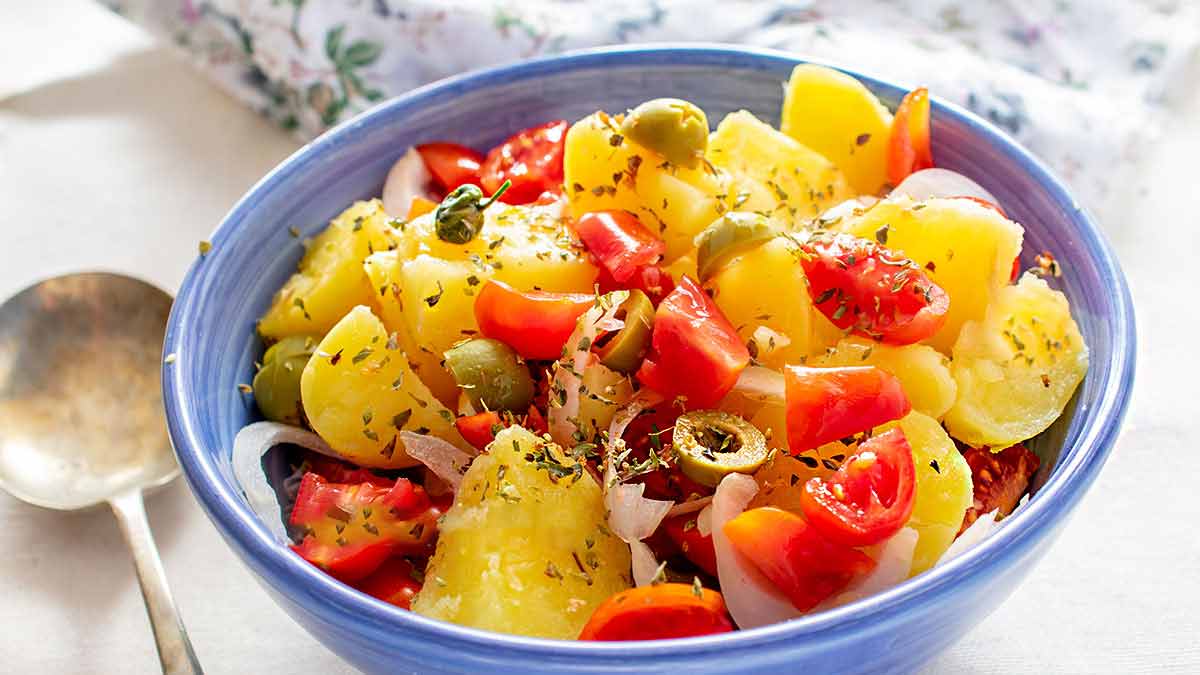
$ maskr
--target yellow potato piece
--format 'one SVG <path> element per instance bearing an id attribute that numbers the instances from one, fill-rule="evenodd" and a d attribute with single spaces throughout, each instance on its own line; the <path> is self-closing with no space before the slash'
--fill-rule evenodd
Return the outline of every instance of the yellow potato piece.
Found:
<path id="1" fill-rule="evenodd" d="M 1024 228 L 989 208 L 967 199 L 931 199 L 916 203 L 905 196 L 885 200 L 844 219 L 833 227 L 867 239 L 886 239 L 885 247 L 912 259 L 949 296 L 950 302 L 945 325 L 926 342 L 948 355 L 965 321 L 979 320 L 997 292 L 1008 286 L 1013 262 L 1020 252 Z"/>
<path id="2" fill-rule="evenodd" d="M 781 131 L 832 161 L 844 174 L 849 183 L 858 193 L 874 195 L 880 193 L 887 184 L 886 163 L 892 116 L 885 106 L 860 82 L 852 76 L 823 66 L 804 64 L 795 67 L 785 89 L 785 95 L 781 116 Z"/>
<path id="3" fill-rule="evenodd" d="M 418 464 L 406 454 L 403 442 L 398 439 L 397 432 L 401 430 L 432 434 L 470 452 L 474 452 L 458 433 L 454 423 L 454 415 L 432 396 L 429 390 L 412 371 L 397 341 L 391 340 L 383 325 L 365 305 L 354 308 L 326 334 L 301 375 L 302 403 L 313 430 L 343 456 L 362 466 L 376 468 L 403 468 Z"/>
<path id="4" fill-rule="evenodd" d="M 824 367 L 874 365 L 890 373 L 899 379 L 913 409 L 936 419 L 941 419 L 954 403 L 958 387 L 950 371 L 950 359 L 927 345 L 894 346 L 882 344 L 860 337 L 849 337 L 839 342 L 834 349 L 811 360 L 811 365 Z"/>
<path id="5" fill-rule="evenodd" d="M 729 207 L 722 200 L 733 201 L 728 192 L 729 176 L 706 165 L 693 169 L 665 165 L 661 157 L 621 136 L 619 123 L 605 113 L 597 112 L 575 123 L 567 132 L 564 154 L 564 181 L 572 215 L 578 217 L 589 211 L 621 209 L 634 213 L 646 227 L 662 236 L 667 245 L 666 260 L 670 262 L 692 250 L 692 239 Z"/>
<path id="6" fill-rule="evenodd" d="M 258 324 L 258 331 L 265 339 L 274 340 L 291 335 L 320 335 L 327 331 L 356 305 L 372 303 L 371 288 L 362 268 L 363 260 L 373 252 L 395 247 L 397 234 L 378 200 L 356 203 L 332 221 L 324 231 L 310 242 L 296 272 L 277 293 L 270 307 Z"/>
<path id="7" fill-rule="evenodd" d="M 631 585 L 629 548 L 604 526 L 606 514 L 600 489 L 587 470 L 554 479 L 544 466 L 558 462 L 570 472 L 577 464 L 558 447 L 518 427 L 509 427 L 472 463 L 441 526 L 436 552 L 426 571 L 424 586 L 411 603 L 414 613 L 481 629 L 555 639 L 575 639 L 599 603 Z"/>
<path id="8" fill-rule="evenodd" d="M 951 371 L 958 384 L 958 399 L 944 419 L 948 429 L 955 438 L 971 445 L 1002 448 L 1030 438 L 1043 431 L 1059 417 L 1085 375 L 1088 367 L 1088 351 L 1063 294 L 1050 288 L 1045 281 L 1027 272 L 1016 285 L 1006 287 L 999 292 L 981 321 L 966 323 L 954 347 Z"/>
<path id="9" fill-rule="evenodd" d="M 710 137 L 707 154 L 712 164 L 729 172 L 741 185 L 749 183 L 759 187 L 743 193 L 748 197 L 736 210 L 765 212 L 782 221 L 794 224 L 814 218 L 831 206 L 853 196 L 841 171 L 828 159 L 743 110 L 728 114 Z"/>
<path id="10" fill-rule="evenodd" d="M 919 535 L 909 576 L 928 570 L 951 544 L 959 531 L 966 511 L 973 502 L 973 487 L 970 467 L 939 423 L 927 415 L 914 411 L 902 419 L 878 427 L 877 433 L 896 427 L 902 428 L 912 449 L 916 475 L 916 493 L 913 513 L 907 526 L 915 529 Z"/>

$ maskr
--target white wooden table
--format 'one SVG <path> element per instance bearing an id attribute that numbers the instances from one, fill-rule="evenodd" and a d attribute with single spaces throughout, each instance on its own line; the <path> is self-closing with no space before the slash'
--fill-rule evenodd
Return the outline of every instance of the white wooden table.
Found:
<path id="1" fill-rule="evenodd" d="M 1200 432 L 1197 428 L 1198 329 L 1196 256 L 1200 253 L 1200 191 L 1195 159 L 1200 155 L 1200 89 L 1194 87 L 1175 107 L 1168 132 L 1127 184 L 1127 203 L 1102 215 L 1133 286 L 1139 322 L 1140 351 L 1137 391 L 1123 436 L 1105 470 L 1046 559 L 1000 609 L 930 667 L 933 673 L 1200 672 L 1200 542 L 1196 482 L 1200 477 Z M 139 275 L 174 291 L 201 241 L 246 188 L 299 144 L 215 88 L 172 54 L 120 20 L 82 0 L 0 1 L 0 297 L 56 272 L 99 267 Z M 0 493 L 0 671 L 18 673 L 152 673 L 158 670 L 153 645 L 131 568 L 112 517 L 103 511 L 69 515 L 35 509 Z M 338 673 L 350 670 L 278 610 L 229 551 L 180 481 L 149 500 L 150 516 L 175 593 L 201 661 L 209 673 Z M 1190 80 L 1200 82 L 1200 62 Z"/>

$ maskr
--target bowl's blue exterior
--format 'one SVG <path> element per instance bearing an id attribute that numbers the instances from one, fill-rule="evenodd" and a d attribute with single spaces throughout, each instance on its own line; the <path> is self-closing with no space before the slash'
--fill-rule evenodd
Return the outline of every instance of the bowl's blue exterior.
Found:
<path id="1" fill-rule="evenodd" d="M 359 668 L 375 672 L 610 672 L 651 670 L 701 672 L 852 672 L 909 670 L 930 659 L 999 605 L 1044 552 L 1099 470 L 1113 444 L 1128 401 L 1134 369 L 1135 331 L 1129 291 L 1112 253 L 1093 220 L 1039 162 L 993 127 L 962 110 L 935 99 L 933 136 L 938 164 L 972 176 L 998 197 L 1010 214 L 1026 226 L 1026 255 L 1052 250 L 1067 271 L 1060 282 L 1093 355 L 1072 417 L 1057 424 L 1054 436 L 1062 451 L 1035 498 L 982 546 L 957 560 L 884 593 L 836 610 L 770 627 L 709 638 L 629 644 L 555 642 L 488 633 L 432 621 L 379 602 L 333 580 L 274 542 L 243 500 L 230 472 L 230 448 L 236 432 L 254 416 L 253 405 L 235 386 L 250 379 L 259 348 L 253 325 L 301 255 L 301 242 L 288 234 L 291 225 L 310 236 L 353 200 L 377 195 L 388 167 L 410 144 L 444 138 L 485 149 L 517 129 L 554 118 L 576 119 L 597 109 L 620 110 L 652 97 L 677 96 L 699 103 L 714 120 L 740 107 L 777 123 L 783 83 L 799 59 L 783 53 L 722 46 L 668 46 L 593 50 L 474 73 L 433 84 L 383 104 L 308 144 L 263 179 L 235 206 L 213 236 L 213 250 L 193 265 L 181 288 L 170 321 L 164 350 L 178 359 L 164 367 L 163 386 L 171 437 L 190 487 L 225 539 L 287 612 L 328 647 Z M 887 103 L 894 106 L 905 89 L 859 75 Z"/>

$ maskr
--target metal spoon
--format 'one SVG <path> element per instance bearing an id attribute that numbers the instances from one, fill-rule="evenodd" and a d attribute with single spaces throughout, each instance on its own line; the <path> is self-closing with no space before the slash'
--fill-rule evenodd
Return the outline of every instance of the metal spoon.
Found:
<path id="1" fill-rule="evenodd" d="M 52 509 L 79 510 L 107 502 L 113 510 L 131 552 L 164 673 L 202 673 L 171 596 L 144 509 L 143 490 L 164 485 L 180 474 L 166 434 L 160 390 L 161 353 L 166 322 L 172 301 L 167 293 L 145 282 L 115 274 L 87 273 L 57 277 L 29 287 L 0 305 L 0 487 L 25 502 Z"/>

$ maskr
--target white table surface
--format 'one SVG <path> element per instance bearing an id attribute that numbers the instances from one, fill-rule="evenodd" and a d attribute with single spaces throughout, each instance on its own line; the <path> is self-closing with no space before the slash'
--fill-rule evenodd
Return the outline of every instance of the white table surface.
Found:
<path id="1" fill-rule="evenodd" d="M 1051 552 L 1005 604 L 928 668 L 931 673 L 1200 672 L 1200 549 L 1196 481 L 1200 476 L 1200 432 L 1196 427 L 1197 315 L 1186 302 L 1196 297 L 1196 256 L 1200 251 L 1200 193 L 1195 158 L 1200 155 L 1200 89 L 1194 89 L 1175 104 L 1168 132 L 1134 173 L 1123 205 L 1107 208 L 1105 226 L 1133 286 L 1139 321 L 1139 367 L 1135 398 L 1122 438 L 1103 472 Z M 99 268 L 132 273 L 174 290 L 203 240 L 236 198 L 299 143 L 216 89 L 173 54 L 130 26 L 83 0 L 0 1 L 0 297 L 55 272 Z M 31 507 L 0 493 L 0 671 L 16 673 L 153 673 L 158 667 L 140 596 L 115 524 L 104 510 L 70 516 Z M 170 580 L 199 657 L 209 673 L 339 673 L 351 670 L 284 615 L 238 562 L 180 481 L 149 499 L 148 506 Z M 1199 62 L 1190 80 L 1200 81 Z"/>

